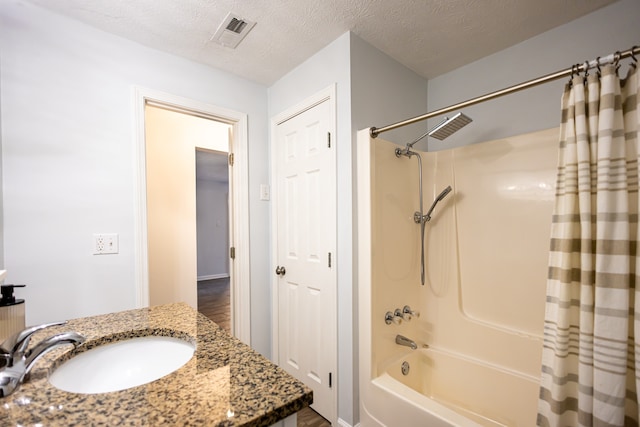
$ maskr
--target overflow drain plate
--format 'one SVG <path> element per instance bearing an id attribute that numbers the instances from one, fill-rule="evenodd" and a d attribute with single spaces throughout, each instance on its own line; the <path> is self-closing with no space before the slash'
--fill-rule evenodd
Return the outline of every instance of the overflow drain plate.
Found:
<path id="1" fill-rule="evenodd" d="M 406 361 L 404 361 L 401 366 L 401 370 L 403 375 L 408 375 L 410 370 L 410 366 L 408 362 Z"/>

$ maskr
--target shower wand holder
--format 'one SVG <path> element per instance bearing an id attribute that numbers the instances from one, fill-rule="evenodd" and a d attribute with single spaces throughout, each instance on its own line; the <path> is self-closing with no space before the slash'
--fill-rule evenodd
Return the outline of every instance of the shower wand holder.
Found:
<path id="1" fill-rule="evenodd" d="M 421 212 L 417 211 L 415 212 L 414 213 L 414 222 L 417 224 L 421 224 L 430 221 L 431 217 L 429 216 L 428 218 L 426 215 L 422 215 Z"/>

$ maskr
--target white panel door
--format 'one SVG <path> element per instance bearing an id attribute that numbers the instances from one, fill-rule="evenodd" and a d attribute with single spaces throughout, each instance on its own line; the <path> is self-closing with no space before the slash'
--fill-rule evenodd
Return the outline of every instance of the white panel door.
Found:
<path id="1" fill-rule="evenodd" d="M 331 422 L 335 415 L 336 336 L 336 281 L 335 276 L 336 214 L 335 148 L 330 140 L 332 127 L 332 104 L 326 100 L 277 125 L 275 133 L 275 176 L 277 188 L 275 204 L 277 235 L 276 263 L 278 268 L 285 268 L 277 280 L 278 363 L 281 367 L 314 390 L 314 402 L 312 407 Z"/>

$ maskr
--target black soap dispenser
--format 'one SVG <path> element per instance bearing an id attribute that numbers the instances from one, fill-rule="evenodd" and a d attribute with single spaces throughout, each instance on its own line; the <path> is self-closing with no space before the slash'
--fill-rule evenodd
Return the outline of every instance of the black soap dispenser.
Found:
<path id="1" fill-rule="evenodd" d="M 10 336 L 25 329 L 25 299 L 16 299 L 14 295 L 14 288 L 21 287 L 25 287 L 25 285 L 16 285 L 8 284 L 6 285 L 0 285 L 1 298 L 0 299 L 0 343 L 7 339 Z"/>

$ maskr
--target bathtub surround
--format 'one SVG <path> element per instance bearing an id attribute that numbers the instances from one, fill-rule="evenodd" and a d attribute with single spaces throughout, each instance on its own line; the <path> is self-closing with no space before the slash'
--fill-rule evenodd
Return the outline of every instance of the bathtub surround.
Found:
<path id="1" fill-rule="evenodd" d="M 420 285 L 420 236 L 412 214 L 418 206 L 418 172 L 412 159 L 395 157 L 395 149 L 401 146 L 377 138 L 371 139 L 366 129 L 358 134 L 358 210 L 362 213 L 359 224 L 360 363 L 361 422 L 363 426 L 396 425 L 463 426 L 529 426 L 535 423 L 539 387 L 549 232 L 553 200 L 558 128 L 549 130 L 437 152 L 420 152 L 423 159 L 425 197 L 432 201 L 450 183 L 452 192 L 439 203 L 425 234 L 426 284 Z M 408 304 L 421 315 L 408 321 L 385 323 L 385 313 Z M 415 341 L 418 350 L 395 344 L 397 334 Z M 405 361 L 410 365 L 409 375 L 403 376 L 400 369 Z"/>
<path id="2" fill-rule="evenodd" d="M 44 355 L 31 372 L 31 378 L 9 397 L 1 400 L 3 407 L 0 413 L 0 425 L 36 425 L 59 426 L 82 425 L 128 425 L 132 426 L 189 425 L 269 426 L 292 415 L 312 402 L 311 390 L 244 344 L 234 338 L 186 304 L 181 303 L 71 320 L 64 326 L 49 328 L 34 335 L 33 342 L 63 330 L 74 330 L 87 338 L 83 347 L 92 347 L 138 336 L 159 335 L 181 338 L 196 345 L 195 356 L 180 369 L 154 382 L 120 391 L 100 394 L 77 394 L 58 390 L 48 382 L 48 374 L 75 353 L 66 347 L 56 349 Z"/>
<path id="3" fill-rule="evenodd" d="M 555 204 L 552 226 L 546 301 L 542 376 L 537 426 L 609 426 L 638 425 L 638 347 L 640 343 L 640 318 L 637 313 L 640 296 L 637 281 L 638 258 L 636 254 L 638 219 L 638 166 L 640 115 L 638 73 L 635 66 L 628 67 L 628 75 L 624 80 L 617 76 L 626 74 L 625 66 L 617 72 L 613 65 L 608 65 L 599 73 L 591 73 L 587 78 L 578 75 L 566 86 L 562 99 L 562 118 Z"/>

